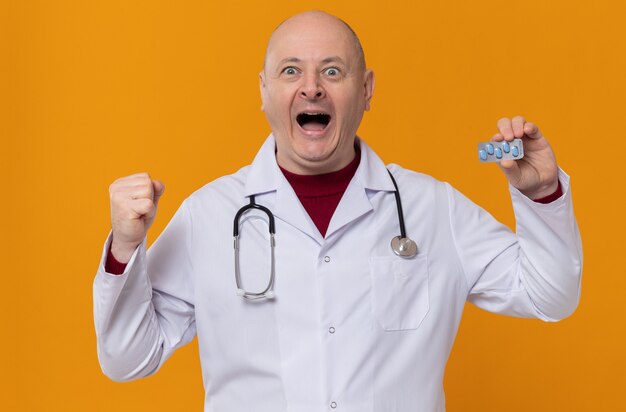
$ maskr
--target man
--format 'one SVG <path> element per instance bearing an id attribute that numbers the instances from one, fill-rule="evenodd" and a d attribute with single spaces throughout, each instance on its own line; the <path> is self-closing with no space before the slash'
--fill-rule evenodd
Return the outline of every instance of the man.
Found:
<path id="1" fill-rule="evenodd" d="M 94 302 L 99 358 L 104 372 L 114 380 L 128 380 L 153 374 L 176 349 L 198 336 L 204 378 L 206 411 L 444 411 L 443 374 L 466 300 L 492 312 L 556 321 L 572 314 L 578 302 L 581 266 L 580 240 L 572 210 L 568 176 L 558 170 L 552 150 L 536 126 L 519 117 L 500 120 L 494 140 L 524 138 L 525 158 L 500 164 L 510 183 L 517 224 L 516 235 L 446 184 L 394 165 L 388 166 L 404 202 L 406 233 L 417 242 L 416 256 L 397 256 L 388 243 L 400 232 L 394 184 L 385 165 L 356 134 L 364 111 L 368 110 L 374 87 L 374 73 L 367 69 L 357 37 L 345 23 L 323 12 L 306 12 L 283 22 L 271 36 L 260 81 L 263 109 L 273 130 L 251 166 L 211 183 L 189 196 L 146 256 L 144 240 L 165 186 L 142 173 L 117 180 L 111 187 L 112 229 L 94 285 Z M 268 208 L 275 218 L 275 249 L 271 248 L 266 215 L 254 207 L 239 218 L 239 259 L 235 262 L 231 239 L 235 214 L 249 202 Z"/>

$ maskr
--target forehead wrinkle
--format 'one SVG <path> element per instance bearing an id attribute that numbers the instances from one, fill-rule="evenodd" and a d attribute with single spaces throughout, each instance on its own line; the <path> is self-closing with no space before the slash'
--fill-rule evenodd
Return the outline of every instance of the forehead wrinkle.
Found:
<path id="1" fill-rule="evenodd" d="M 329 57 L 323 58 L 321 61 L 322 64 L 333 63 L 339 63 L 343 65 L 347 65 L 346 64 L 343 59 L 339 56 L 331 56 Z M 294 56 L 290 56 L 283 59 L 278 63 L 279 66 L 286 63 L 302 63 L 304 60 Z"/>
<path id="2" fill-rule="evenodd" d="M 324 58 L 322 61 L 322 63 L 326 64 L 327 63 L 340 63 L 345 65 L 345 63 L 343 59 L 339 56 L 332 56 L 330 57 Z"/>
<path id="3" fill-rule="evenodd" d="M 297 57 L 288 57 L 283 59 L 278 63 L 281 64 L 292 62 L 298 63 L 302 61 L 302 60 Z"/>
<path id="4" fill-rule="evenodd" d="M 322 11 L 312 10 L 313 11 L 306 12 L 290 17 L 282 22 L 273 30 L 267 43 L 263 69 L 265 71 L 269 54 L 272 44 L 272 42 L 281 28 L 290 23 L 295 19 L 300 18 L 304 15 L 309 14 L 318 14 L 326 16 L 333 19 L 342 25 L 347 31 L 349 36 L 353 39 L 358 63 L 357 67 L 363 70 L 366 70 L 366 65 L 364 53 L 361 43 L 356 33 L 348 23 L 337 17 Z"/>

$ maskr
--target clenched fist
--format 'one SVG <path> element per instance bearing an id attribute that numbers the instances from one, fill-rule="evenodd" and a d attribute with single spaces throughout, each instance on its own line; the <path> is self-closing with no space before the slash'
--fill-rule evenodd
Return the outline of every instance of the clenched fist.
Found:
<path id="1" fill-rule="evenodd" d="M 118 179 L 109 186 L 111 211 L 112 235 L 111 253 L 120 263 L 127 263 L 138 245 L 142 242 L 155 217 L 159 199 L 164 191 L 164 184 L 157 180 L 152 180 L 148 173 L 139 173 Z"/>

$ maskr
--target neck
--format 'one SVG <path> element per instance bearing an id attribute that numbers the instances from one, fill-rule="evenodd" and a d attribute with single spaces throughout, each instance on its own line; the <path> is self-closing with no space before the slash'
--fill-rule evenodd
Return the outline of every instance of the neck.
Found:
<path id="1" fill-rule="evenodd" d="M 350 151 L 335 160 L 334 156 L 329 156 L 332 158 L 322 162 L 299 158 L 295 160 L 288 156 L 281 156 L 281 152 L 276 149 L 276 160 L 279 166 L 283 171 L 287 171 L 294 174 L 304 176 L 319 175 L 331 173 L 341 170 L 353 162 L 360 150 L 358 141 L 355 140 Z"/>

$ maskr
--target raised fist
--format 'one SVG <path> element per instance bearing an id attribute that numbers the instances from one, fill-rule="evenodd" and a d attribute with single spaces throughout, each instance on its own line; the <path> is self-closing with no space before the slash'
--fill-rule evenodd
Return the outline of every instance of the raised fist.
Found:
<path id="1" fill-rule="evenodd" d="M 109 186 L 111 212 L 112 234 L 111 254 L 121 263 L 127 263 L 138 245 L 143 241 L 155 217 L 159 199 L 164 191 L 164 184 L 157 180 L 152 180 L 148 173 L 138 173 L 118 179 Z"/>

